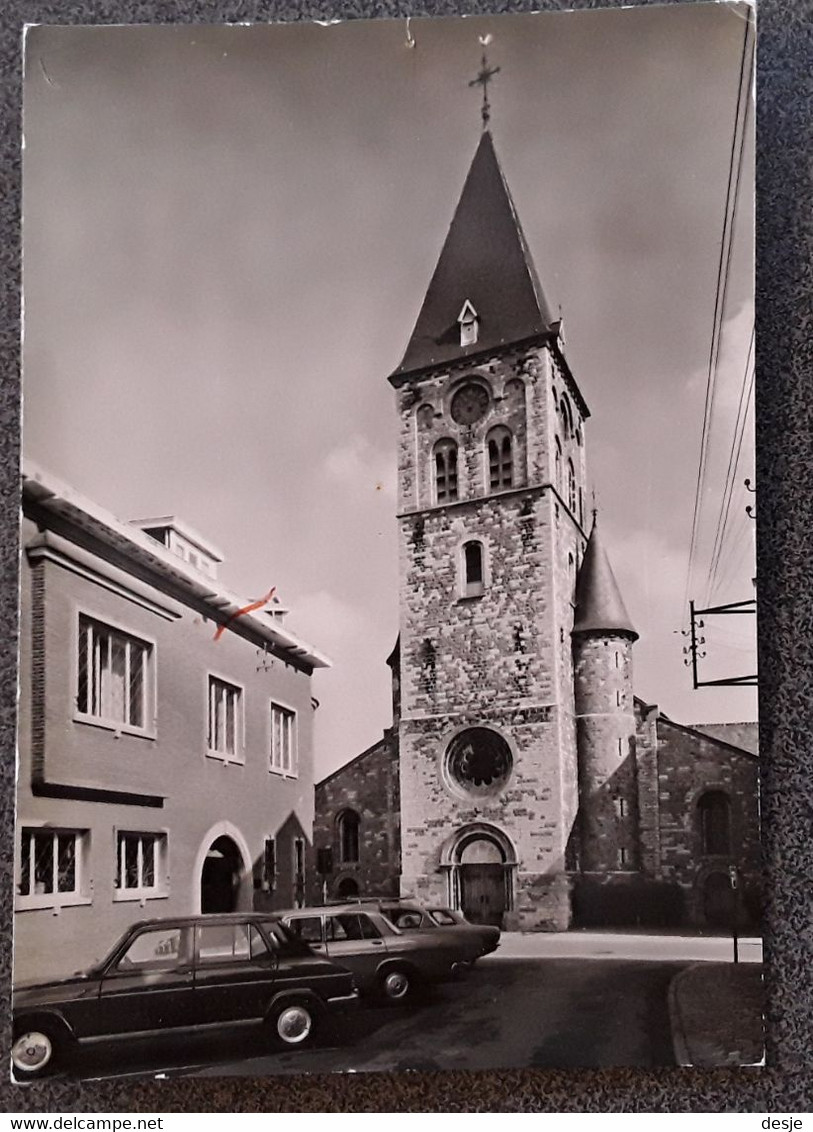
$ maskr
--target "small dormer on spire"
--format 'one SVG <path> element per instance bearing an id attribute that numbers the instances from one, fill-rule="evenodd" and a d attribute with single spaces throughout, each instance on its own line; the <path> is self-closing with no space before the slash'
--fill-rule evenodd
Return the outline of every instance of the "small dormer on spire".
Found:
<path id="1" fill-rule="evenodd" d="M 466 299 L 461 310 L 457 320 L 460 327 L 460 343 L 461 347 L 471 346 L 476 344 L 479 336 L 479 322 L 476 310 L 468 298 Z"/>

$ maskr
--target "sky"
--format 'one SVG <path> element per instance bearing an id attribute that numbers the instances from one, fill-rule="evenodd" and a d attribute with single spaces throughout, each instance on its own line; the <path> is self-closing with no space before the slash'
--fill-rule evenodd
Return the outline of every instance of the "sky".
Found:
<path id="1" fill-rule="evenodd" d="M 317 673 L 316 777 L 322 777 L 377 740 L 391 720 L 388 657 L 397 634 L 394 393 L 386 379 L 402 358 L 480 136 L 480 91 L 468 85 L 479 69 L 481 35 L 490 34 L 492 136 L 544 289 L 564 320 L 568 360 L 592 414 L 585 430 L 588 472 L 609 554 L 639 638 L 634 651 L 636 693 L 682 723 L 755 719 L 754 689 L 693 689 L 683 656 L 687 588 L 699 605 L 753 597 L 753 526 L 743 479 L 754 474 L 751 402 L 714 587 L 708 590 L 709 567 L 741 395 L 748 385 L 753 309 L 753 118 L 747 123 L 691 584 L 687 572 L 745 22 L 733 5 L 685 5 L 410 22 L 411 48 L 403 20 L 290 25 L 39 28 L 27 32 L 24 98 L 24 255 L 24 454 L 122 519 L 172 512 L 224 550 L 220 579 L 247 599 L 276 586 L 291 629 L 333 659 L 332 669 Z M 706 619 L 704 679 L 755 671 L 753 618 Z"/>

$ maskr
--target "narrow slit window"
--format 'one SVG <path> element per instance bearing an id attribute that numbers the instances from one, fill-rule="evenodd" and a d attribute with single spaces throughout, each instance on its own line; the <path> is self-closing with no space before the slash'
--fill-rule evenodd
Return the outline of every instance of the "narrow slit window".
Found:
<path id="1" fill-rule="evenodd" d="M 359 843 L 360 821 L 358 813 L 348 809 L 341 813 L 338 820 L 339 848 L 340 860 L 341 864 L 354 864 L 359 862 Z"/>
<path id="2" fill-rule="evenodd" d="M 465 544 L 463 549 L 464 589 L 464 596 L 469 597 L 480 596 L 484 591 L 484 574 L 483 545 L 477 541 L 472 541 Z"/>

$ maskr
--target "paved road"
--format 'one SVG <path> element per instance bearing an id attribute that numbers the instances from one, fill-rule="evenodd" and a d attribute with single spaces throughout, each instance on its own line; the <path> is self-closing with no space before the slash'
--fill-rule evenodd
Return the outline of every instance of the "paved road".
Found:
<path id="1" fill-rule="evenodd" d="M 463 981 L 434 988 L 415 1007 L 362 1007 L 340 1026 L 330 1027 L 313 1048 L 269 1053 L 257 1034 L 241 1035 L 239 1039 L 194 1039 L 182 1047 L 152 1043 L 141 1049 L 130 1049 L 126 1059 L 98 1053 L 93 1063 L 85 1059 L 79 1071 L 84 1078 L 200 1074 L 213 1076 L 378 1071 L 535 1067 L 650 1066 L 674 1065 L 666 999 L 668 983 L 683 964 L 674 962 L 565 959 L 540 960 L 494 956 L 480 963 Z"/>

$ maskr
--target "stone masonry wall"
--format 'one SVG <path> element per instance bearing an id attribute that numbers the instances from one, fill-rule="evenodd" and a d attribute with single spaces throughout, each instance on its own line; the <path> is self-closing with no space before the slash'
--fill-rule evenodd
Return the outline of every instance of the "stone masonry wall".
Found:
<path id="1" fill-rule="evenodd" d="M 688 915 L 693 923 L 705 923 L 704 900 L 705 886 L 711 874 L 727 874 L 729 865 L 736 865 L 740 872 L 742 897 L 753 919 L 758 911 L 761 862 L 758 801 L 759 787 L 759 764 L 756 756 L 715 741 L 690 728 L 680 726 L 662 716 L 658 720 L 658 769 L 660 824 L 660 856 L 662 876 L 680 886 L 683 891 Z M 731 853 L 720 856 L 703 855 L 698 803 L 703 793 L 710 790 L 720 790 L 729 798 L 730 814 Z"/>
<path id="2" fill-rule="evenodd" d="M 455 830 L 474 822 L 488 822 L 508 836 L 516 851 L 514 918 L 526 926 L 568 926 L 568 895 L 563 873 L 565 845 L 577 810 L 577 779 L 570 637 L 576 574 L 585 534 L 554 486 L 553 437 L 560 428 L 552 386 L 552 356 L 545 347 L 511 351 L 477 365 L 461 365 L 423 379 L 399 393 L 401 424 L 399 448 L 402 715 L 400 729 L 403 889 L 440 900 L 449 900 L 448 871 L 440 867 L 443 847 Z M 453 736 L 466 726 L 488 726 L 504 737 L 514 755 L 511 777 L 493 797 L 468 797 L 444 772 L 444 755 Z M 514 487 L 488 495 L 487 436 L 495 424 L 506 424 L 514 436 Z M 448 411 L 452 395 L 462 379 L 474 379 L 491 390 L 492 402 L 484 418 L 469 429 L 454 424 Z M 433 506 L 433 449 L 439 439 L 453 439 L 458 445 L 458 501 Z M 467 598 L 463 585 L 463 544 L 473 538 L 484 544 L 484 593 Z M 584 458 L 576 453 L 580 487 Z"/>
<path id="3" fill-rule="evenodd" d="M 328 898 L 336 898 L 338 887 L 344 879 L 354 879 L 362 896 L 398 895 L 400 867 L 400 806 L 397 743 L 394 735 L 389 731 L 378 743 L 317 785 L 315 791 L 314 847 L 317 856 L 320 849 L 331 848 L 333 869 L 328 876 L 313 875 L 310 901 L 320 904 L 323 896 L 323 882 L 327 881 Z M 337 818 L 345 809 L 353 809 L 359 816 L 359 859 L 355 862 L 342 862 Z"/>

